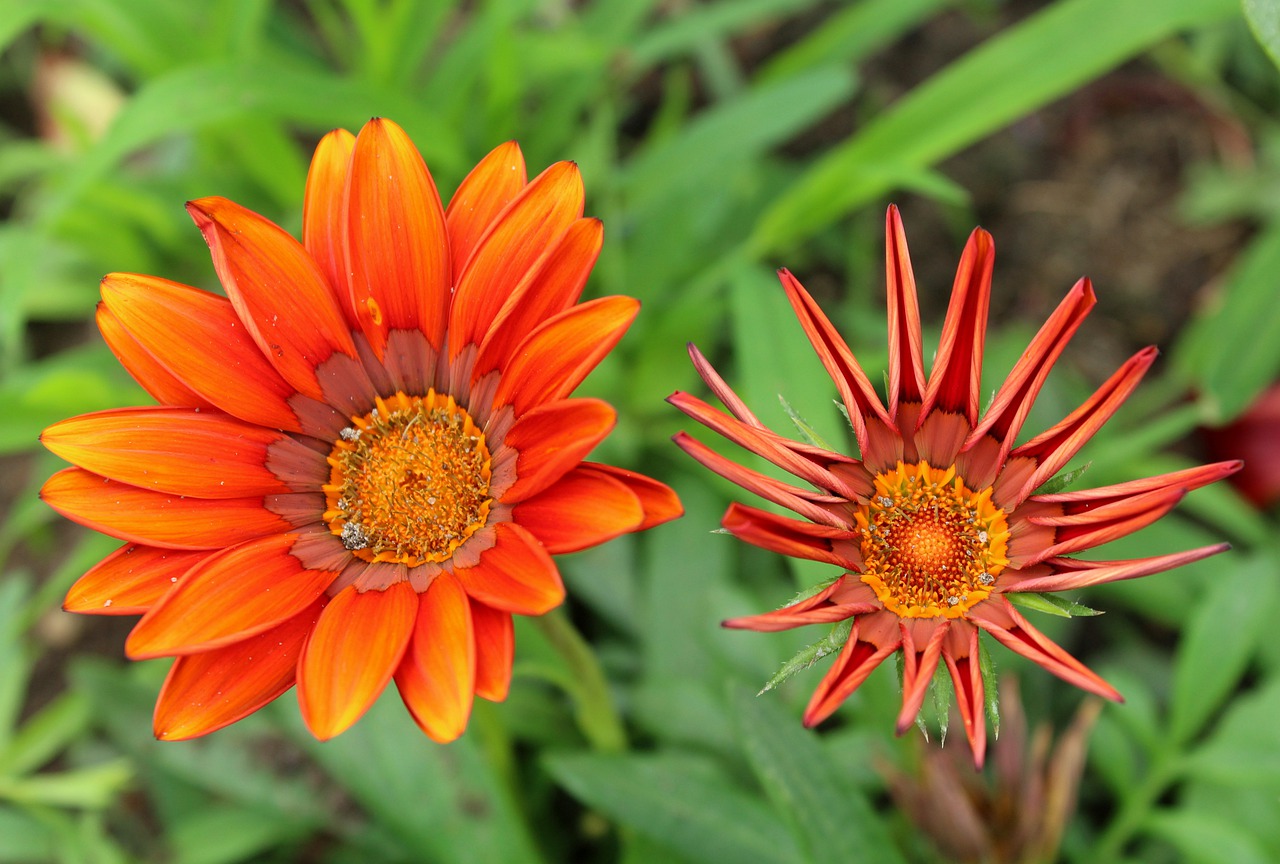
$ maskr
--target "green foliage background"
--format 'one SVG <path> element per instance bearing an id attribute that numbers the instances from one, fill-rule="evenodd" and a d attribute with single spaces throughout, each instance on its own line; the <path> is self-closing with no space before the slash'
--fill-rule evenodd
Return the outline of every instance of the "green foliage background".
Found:
<path id="1" fill-rule="evenodd" d="M 845 436 L 829 383 L 792 318 L 771 269 L 838 275 L 851 286 L 829 310 L 869 371 L 884 365 L 879 218 L 894 195 L 930 202 L 960 229 L 947 248 L 912 247 L 916 259 L 954 260 L 976 213 L 968 190 L 937 167 L 944 160 L 1136 57 L 1232 117 L 1258 149 L 1249 165 L 1200 165 L 1183 196 L 1185 219 L 1246 222 L 1256 230 L 1135 399 L 1085 451 L 1091 486 L 1183 467 L 1194 428 L 1231 422 L 1280 374 L 1280 147 L 1277 74 L 1280 11 L 1268 0 L 1065 0 L 1037 5 L 933 0 L 671 0 L 205 0 L 0 0 L 0 437 L 5 497 L 0 552 L 0 861 L 329 862 L 907 862 L 943 860 L 887 798 L 883 765 L 909 770 L 920 760 L 920 736 L 891 737 L 898 693 L 892 672 L 877 672 L 822 734 L 801 730 L 798 717 L 820 670 L 800 675 L 758 700 L 753 694 L 807 635 L 725 633 L 719 620 L 776 606 L 801 587 L 833 576 L 826 567 L 794 566 L 711 533 L 732 493 L 667 443 L 682 420 L 661 400 L 675 388 L 701 393 L 683 347 L 696 341 L 770 425 L 787 430 L 779 392 L 829 441 Z M 91 331 L 98 279 L 109 270 L 150 273 L 217 290 L 204 246 L 180 205 L 195 196 L 225 194 L 297 232 L 310 147 L 330 127 L 356 129 L 373 114 L 394 118 L 416 139 L 445 195 L 494 144 L 517 137 L 534 172 L 562 157 L 577 160 L 608 239 L 589 292 L 638 296 L 645 308 L 631 334 L 585 387 L 615 403 L 623 419 L 601 456 L 661 476 L 683 495 L 685 519 L 563 560 L 573 620 L 587 637 L 520 624 L 516 686 L 506 704 L 479 703 L 466 738 L 441 748 L 418 733 L 392 694 L 338 740 L 318 745 L 302 729 L 292 697 L 200 742 L 160 745 L 150 737 L 150 711 L 166 664 L 123 662 L 119 621 L 68 617 L 56 608 L 69 583 L 115 544 L 59 522 L 34 493 L 58 462 L 35 445 L 44 425 L 86 411 L 147 401 Z M 1276 514 L 1254 511 L 1225 486 L 1196 492 L 1174 515 L 1103 552 L 1105 558 L 1144 556 L 1230 539 L 1237 550 L 1184 570 L 1086 592 L 1106 618 L 1039 623 L 1122 689 L 1128 704 L 1106 707 L 1092 737 L 1078 812 L 1061 850 L 1066 861 L 1280 861 L 1280 652 Z M 969 18 L 988 36 L 891 103 L 862 88 L 862 70 L 938 15 Z M 40 94 L 39 65 L 57 53 L 85 60 L 123 99 L 104 131 Z M 1081 694 L 997 650 L 996 663 L 1020 675 L 1030 717 L 1065 726 Z M 1099 382 L 1061 370 L 1051 378 L 1027 429 L 1049 426 Z M 994 321 L 986 383 L 994 388 L 1039 322 Z M 39 106 L 70 136 L 60 147 L 32 134 Z M 855 116 L 854 132 L 805 137 L 824 119 Z M 743 44 L 779 31 L 767 54 L 744 61 Z M 924 309 L 934 334 L 943 310 Z"/>

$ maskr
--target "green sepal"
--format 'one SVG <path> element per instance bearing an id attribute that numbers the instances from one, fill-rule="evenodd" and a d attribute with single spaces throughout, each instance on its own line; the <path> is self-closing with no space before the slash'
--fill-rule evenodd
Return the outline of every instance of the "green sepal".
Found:
<path id="1" fill-rule="evenodd" d="M 979 666 L 984 690 L 983 697 L 986 716 L 992 727 L 993 737 L 998 739 L 1000 722 L 998 685 L 994 660 L 987 646 L 987 640 L 978 638 Z"/>
<path id="2" fill-rule="evenodd" d="M 1031 494 L 1035 495 L 1041 495 L 1056 494 L 1065 490 L 1093 464 L 1089 462 L 1078 468 L 1063 472 L 1049 479 Z"/>
<path id="3" fill-rule="evenodd" d="M 801 590 L 790 599 L 778 608 L 786 608 L 801 602 L 822 592 L 839 580 L 842 576 L 838 576 Z"/>
<path id="4" fill-rule="evenodd" d="M 762 694 L 774 688 L 795 674 L 810 667 L 820 659 L 843 648 L 852 632 L 853 619 L 849 618 L 835 625 L 827 636 L 802 649 L 790 659 L 784 663 L 777 673 L 769 679 L 757 695 Z"/>
<path id="5" fill-rule="evenodd" d="M 935 669 L 928 690 L 928 695 L 916 717 L 915 723 L 928 741 L 930 726 L 937 726 L 940 744 L 944 744 L 948 730 L 951 706 L 954 700 L 954 687 L 948 670 L 944 662 L 940 662 Z"/>
<path id="6" fill-rule="evenodd" d="M 831 447 L 817 432 L 807 420 L 794 409 L 782 394 L 778 394 L 778 398 L 784 411 L 792 421 L 803 440 L 810 444 L 831 451 Z"/>
<path id="7" fill-rule="evenodd" d="M 1028 592 L 1006 592 L 1001 595 L 1016 606 L 1050 614 L 1059 617 L 1087 617 L 1101 615 L 1102 611 L 1093 609 L 1070 599 L 1052 594 Z"/>

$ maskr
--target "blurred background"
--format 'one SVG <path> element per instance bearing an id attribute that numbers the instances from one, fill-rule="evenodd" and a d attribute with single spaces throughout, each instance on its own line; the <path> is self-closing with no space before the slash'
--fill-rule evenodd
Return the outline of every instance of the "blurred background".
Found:
<path id="1" fill-rule="evenodd" d="M 1280 549 L 1276 529 L 1280 476 L 1280 6 L 1273 0 L 720 0 L 0 0 L 0 737 L 0 862 L 823 862 L 1272 862 L 1280 860 Z M 635 327 L 583 390 L 612 400 L 622 418 L 599 458 L 660 476 L 683 495 L 686 518 L 563 560 L 571 616 L 592 647 L 624 734 L 602 734 L 600 707 L 541 631 L 520 622 L 514 692 L 505 704 L 478 703 L 467 736 L 443 748 L 423 737 L 390 692 L 354 729 L 323 745 L 305 734 L 292 693 L 245 721 L 193 743 L 157 744 L 149 717 L 167 662 L 122 659 L 130 619 L 69 616 L 58 607 L 69 584 L 117 544 L 58 519 L 34 494 L 60 462 L 37 446 L 40 429 L 71 414 L 149 401 L 107 352 L 92 324 L 99 279 L 110 270 L 154 274 L 218 291 L 205 245 L 181 206 L 192 197 L 223 194 L 298 232 L 306 167 L 317 139 L 336 125 L 356 130 L 372 115 L 392 117 L 413 135 L 446 199 L 468 168 L 500 141 L 519 139 L 532 174 L 559 158 L 576 160 L 607 237 L 588 295 L 632 294 L 645 304 Z M 785 658 L 826 630 L 765 635 L 720 630 L 721 619 L 773 608 L 834 571 L 782 560 L 712 532 L 733 492 L 668 443 L 683 419 L 661 400 L 676 388 L 706 396 L 684 353 L 696 341 L 768 425 L 793 433 L 779 393 L 830 442 L 849 439 L 828 381 L 792 316 L 772 271 L 786 265 L 820 299 L 873 378 L 885 367 L 883 221 L 888 202 L 902 206 L 932 352 L 964 238 L 979 223 L 995 235 L 997 256 L 984 389 L 993 392 L 1048 313 L 1080 275 L 1092 277 L 1100 302 L 1051 377 L 1026 426 L 1028 436 L 1063 418 L 1132 352 L 1154 342 L 1163 355 L 1135 397 L 1080 455 L 1089 487 L 1228 457 L 1249 460 L 1237 483 L 1194 492 L 1171 517 L 1097 554 L 1137 558 L 1230 539 L 1235 551 L 1171 573 L 1089 590 L 1077 599 L 1105 616 L 1032 620 L 1122 690 L 1128 703 L 1105 706 L 996 646 L 992 652 L 1005 686 L 1000 734 L 980 775 L 936 708 L 927 731 L 891 736 L 900 695 L 892 669 L 879 670 L 818 734 L 801 729 L 800 715 L 822 667 L 754 697 Z"/>

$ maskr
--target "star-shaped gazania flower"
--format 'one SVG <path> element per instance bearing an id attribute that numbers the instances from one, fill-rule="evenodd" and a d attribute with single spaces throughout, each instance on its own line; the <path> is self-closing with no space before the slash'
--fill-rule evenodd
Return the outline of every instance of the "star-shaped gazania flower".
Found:
<path id="1" fill-rule="evenodd" d="M 834 564 L 846 573 L 802 600 L 774 612 L 728 621 L 725 626 L 765 631 L 852 620 L 846 642 L 809 703 L 803 722 L 812 727 L 828 717 L 885 659 L 902 652 L 903 702 L 897 725 L 899 735 L 912 725 L 940 661 L 948 668 L 975 761 L 981 765 L 985 751 L 984 686 L 978 658 L 981 632 L 1083 689 L 1118 701 L 1116 690 L 1032 626 L 1008 598 L 1018 592 L 1057 592 L 1160 572 L 1225 550 L 1225 544 L 1139 560 L 1099 561 L 1066 557 L 1136 531 L 1168 513 L 1187 491 L 1230 475 L 1241 463 L 1225 462 L 1093 490 L 1036 494 L 1121 405 L 1157 356 L 1154 347 L 1140 351 L 1062 422 L 1016 447 L 1016 438 L 1049 370 L 1096 300 L 1088 279 L 1077 283 L 1043 327 L 980 417 L 980 376 L 994 253 L 992 237 L 980 229 L 973 231 L 960 262 L 933 369 L 926 379 L 916 290 L 899 213 L 889 208 L 886 237 L 889 361 L 886 407 L 848 347 L 800 283 L 784 269 L 780 278 L 800 322 L 840 393 L 858 445 L 859 459 L 782 436 L 764 427 L 694 347 L 693 362 L 709 388 L 729 410 L 727 414 L 684 392 L 668 400 L 693 419 L 796 476 L 805 486 L 787 484 L 735 463 L 681 432 L 675 442 L 701 464 L 744 488 L 803 517 L 797 520 L 734 502 L 723 517 L 723 528 L 745 541 L 782 554 Z"/>
<path id="2" fill-rule="evenodd" d="M 226 298 L 155 277 L 113 273 L 104 279 L 97 322 L 110 349 L 160 405 L 100 412 L 54 424 L 41 437 L 46 447 L 74 464 L 45 483 L 43 498 L 65 516 L 126 542 L 72 587 L 64 608 L 89 614 L 142 614 L 125 647 L 132 659 L 176 656 L 154 712 L 156 736 L 173 740 L 204 734 L 242 718 L 297 684 L 302 716 L 317 738 L 332 738 L 356 721 L 392 679 L 417 723 L 436 741 L 452 740 L 465 729 L 475 694 L 498 701 L 507 694 L 512 668 L 514 615 L 539 615 L 562 603 L 565 592 L 552 554 L 579 550 L 676 517 L 681 506 L 669 488 L 640 474 L 582 460 L 613 429 L 616 413 L 605 401 L 569 395 L 621 338 L 639 307 L 627 296 L 577 303 L 603 239 L 599 221 L 583 217 L 583 188 L 575 165 L 558 162 L 529 183 L 518 146 L 500 145 L 469 174 L 445 209 L 423 160 L 405 133 L 391 121 L 374 119 L 356 136 L 337 130 L 321 140 L 308 174 L 301 243 L 263 217 L 220 197 L 192 201 L 187 207 L 208 242 Z"/>

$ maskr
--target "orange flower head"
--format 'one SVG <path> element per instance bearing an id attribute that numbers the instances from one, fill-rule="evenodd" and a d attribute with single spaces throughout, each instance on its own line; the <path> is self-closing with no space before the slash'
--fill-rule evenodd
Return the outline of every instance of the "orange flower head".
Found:
<path id="1" fill-rule="evenodd" d="M 601 224 L 583 216 L 583 188 L 576 166 L 562 161 L 528 182 L 521 150 L 513 141 L 496 148 L 467 176 L 445 209 L 420 153 L 396 123 L 374 118 L 356 136 L 339 129 L 320 141 L 307 180 L 301 243 L 265 218 L 222 198 L 204 198 L 187 205 L 209 246 L 226 298 L 155 277 L 115 273 L 104 278 L 97 322 L 110 349 L 160 406 L 103 411 L 54 424 L 41 436 L 46 447 L 74 464 L 45 483 L 42 498 L 66 517 L 126 542 L 71 587 L 64 608 L 81 613 L 142 614 L 125 647 L 130 658 L 176 657 L 158 699 L 154 721 L 160 739 L 193 738 L 239 720 L 294 686 L 309 730 L 324 740 L 357 721 L 392 679 L 415 721 L 435 741 L 451 741 L 464 731 L 475 695 L 501 701 L 508 691 L 514 650 L 513 615 L 539 615 L 561 604 L 565 592 L 552 554 L 580 550 L 676 517 L 682 511 L 673 491 L 646 476 L 582 459 L 613 429 L 616 412 L 604 401 L 570 395 L 627 330 L 639 306 L 627 296 L 577 302 L 602 245 Z"/>
<path id="2" fill-rule="evenodd" d="M 986 738 L 979 633 L 984 631 L 1012 650 L 1087 691 L 1119 701 L 1113 688 L 1031 625 L 1008 598 L 1021 592 L 1055 592 L 1156 573 L 1221 552 L 1226 544 L 1145 559 L 1116 561 L 1079 560 L 1066 556 L 1129 534 L 1166 514 L 1186 492 L 1234 473 L 1241 463 L 1223 462 L 1087 491 L 1038 493 L 1126 399 L 1156 357 L 1153 347 L 1138 352 L 1087 401 L 1058 424 L 1016 447 L 1015 439 L 1050 369 L 1096 300 L 1088 279 L 1077 282 L 1034 339 L 982 415 L 980 375 L 994 256 L 993 238 L 979 228 L 973 232 L 962 256 L 933 369 L 926 378 L 916 291 L 899 211 L 889 208 L 886 235 L 889 363 L 886 405 L 822 310 L 789 271 L 780 271 L 781 282 L 802 326 L 840 393 L 859 449 L 859 459 L 779 435 L 763 425 L 693 346 L 690 353 L 701 378 L 728 409 L 727 413 L 681 391 L 668 400 L 698 422 L 798 477 L 807 487 L 786 483 L 735 463 L 681 431 L 674 441 L 702 465 L 803 519 L 790 518 L 734 502 L 721 523 L 741 540 L 782 554 L 830 563 L 847 571 L 809 596 L 776 611 L 724 622 L 728 627 L 773 631 L 817 623 L 849 622 L 849 634 L 838 657 L 819 685 L 803 717 L 807 726 L 823 722 L 889 655 L 902 654 L 903 702 L 896 729 L 900 735 L 914 722 L 936 670 L 943 662 L 955 686 L 961 717 L 978 766 L 983 762 Z"/>

